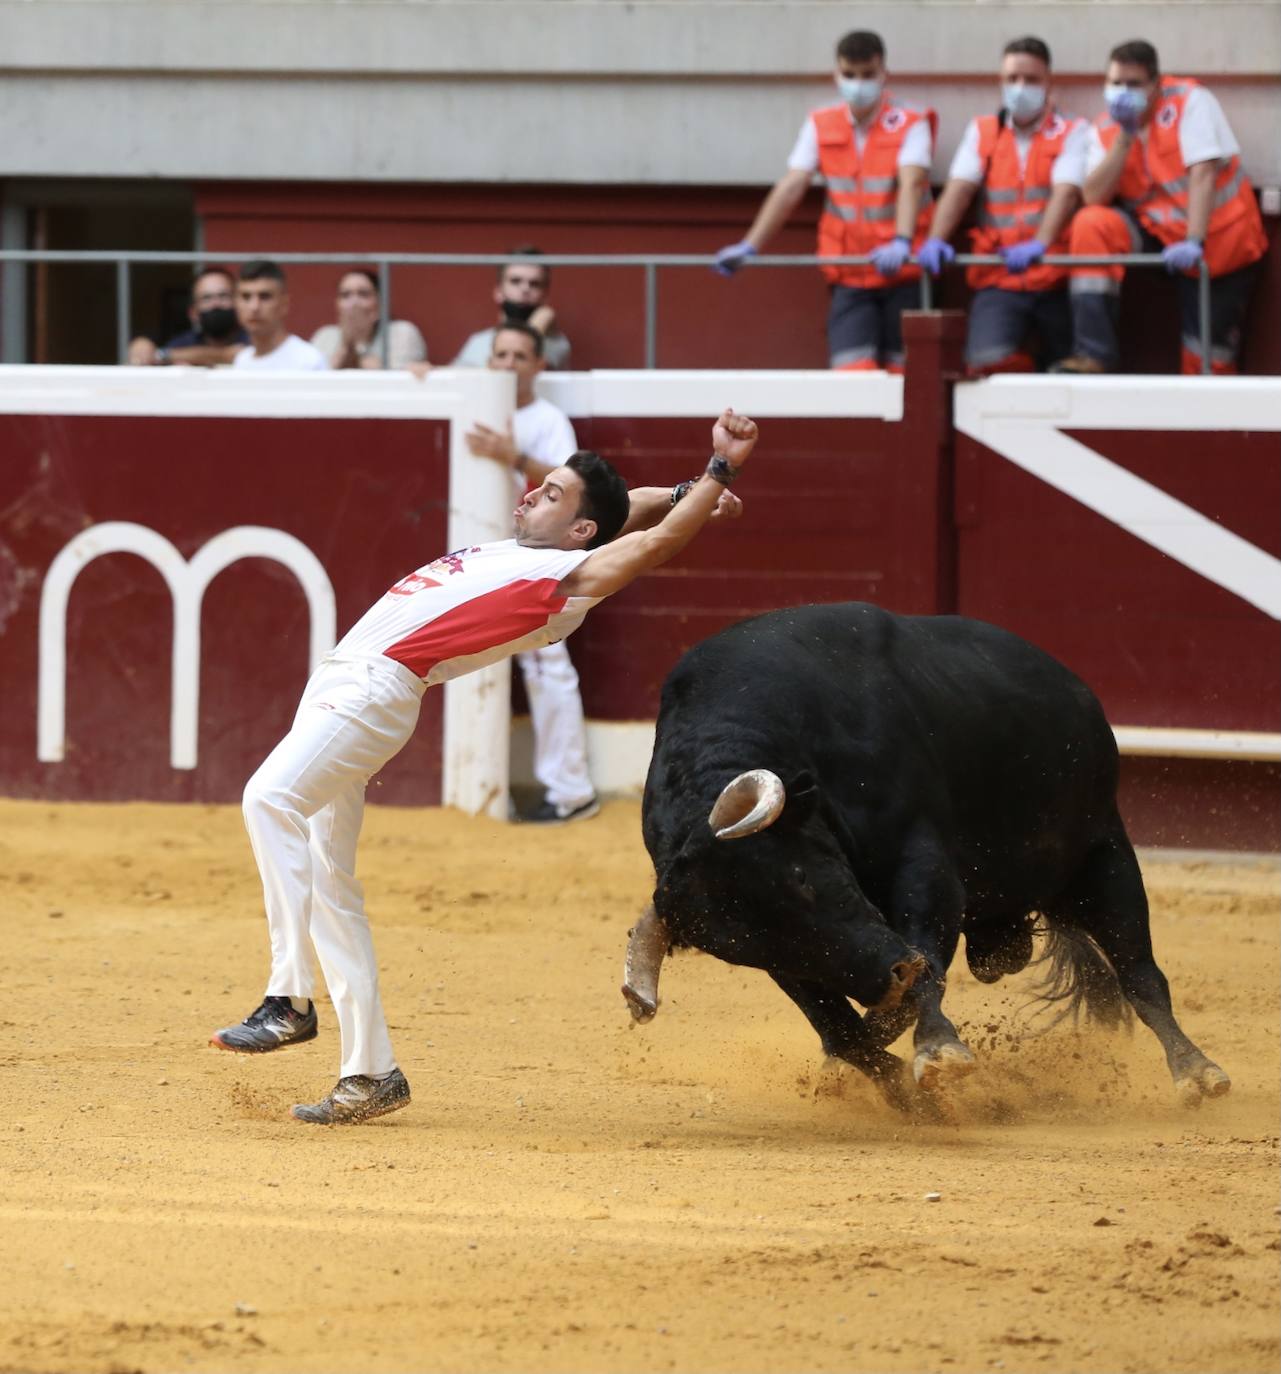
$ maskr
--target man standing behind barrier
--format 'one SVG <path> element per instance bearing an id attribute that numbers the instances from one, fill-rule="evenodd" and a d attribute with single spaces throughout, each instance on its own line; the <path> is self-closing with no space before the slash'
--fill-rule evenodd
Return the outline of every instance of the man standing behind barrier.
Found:
<path id="1" fill-rule="evenodd" d="M 517 654 L 529 703 L 534 749 L 533 769 L 545 795 L 536 807 L 520 815 L 522 821 L 555 825 L 596 816 L 600 808 L 587 766 L 585 722 L 578 677 L 564 641 Z M 569 417 L 551 402 L 534 394 L 534 381 L 543 368 L 543 336 L 528 324 L 512 323 L 497 328 L 488 365 L 493 370 L 513 372 L 517 380 L 516 408 L 509 430 L 501 432 L 479 423 L 464 436 L 471 452 L 509 467 L 515 477 L 518 499 L 528 485 L 538 487 L 549 473 L 579 447 Z"/>
<path id="2" fill-rule="evenodd" d="M 328 363 L 317 348 L 289 331 L 287 321 L 290 305 L 285 273 L 277 264 L 268 260 L 255 260 L 245 264 L 241 269 L 236 289 L 236 310 L 239 321 L 251 341 L 235 355 L 234 368 L 267 371 L 290 370 L 328 370 Z"/>
<path id="3" fill-rule="evenodd" d="M 966 362 L 971 374 L 1032 370 L 1036 365 L 1026 346 L 1033 330 L 1039 338 L 1042 365 L 1063 358 L 1071 347 L 1071 324 L 1066 292 L 1067 269 L 1039 264 L 1045 253 L 1067 253 L 1067 226 L 1079 203 L 1085 175 L 1086 121 L 1061 114 L 1051 102 L 1051 56 L 1048 46 L 1036 37 L 1023 37 L 1007 44 L 1000 67 L 1001 109 L 970 122 L 955 156 L 919 261 L 935 275 L 956 255 L 948 242 L 977 191 L 979 198 L 977 225 L 971 234 L 974 253 L 1001 255 L 1005 266 L 971 266 L 966 277 L 975 294 L 967 321 Z"/>
<path id="4" fill-rule="evenodd" d="M 353 626 L 311 677 L 289 732 L 250 779 L 244 793 L 244 816 L 262 882 L 271 944 L 271 969 L 264 1001 L 244 1022 L 214 1032 L 211 1045 L 240 1053 L 266 1053 L 316 1038 L 310 944 L 316 948 L 341 1029 L 341 1077 L 332 1092 L 318 1103 L 293 1108 L 295 1119 L 318 1124 L 352 1123 L 406 1107 L 410 1088 L 392 1050 L 378 987 L 378 968 L 355 865 L 368 781 L 410 740 L 427 688 L 563 638 L 577 627 L 593 606 L 678 554 L 715 513 L 735 515 L 739 504 L 726 490 L 756 445 L 757 426 L 727 409 L 713 425 L 713 452 L 703 475 L 674 489 L 644 488 L 629 493 L 621 477 L 595 453 L 578 452 L 522 498 L 514 515 L 516 538 L 461 549 L 434 560 L 399 581 Z"/>
<path id="5" fill-rule="evenodd" d="M 846 34 L 836 47 L 836 81 L 843 103 L 812 112 L 804 123 L 783 176 L 769 192 L 744 240 L 719 251 L 715 270 L 728 276 L 764 247 L 783 226 L 805 195 L 815 171 L 822 172 L 828 197 L 819 222 L 817 251 L 820 256 L 871 255 L 872 266 L 828 266 L 821 270 L 832 285 L 828 324 L 829 365 L 836 370 L 902 370 L 904 359 L 901 331 L 901 311 L 919 305 L 919 269 L 906 263 L 928 224 L 930 193 L 928 179 L 938 122 L 934 110 L 917 110 L 896 102 L 883 88 L 886 71 L 884 44 L 876 33 L 857 31 Z"/>
<path id="6" fill-rule="evenodd" d="M 1155 47 L 1138 39 L 1118 46 L 1110 55 L 1104 92 L 1108 112 L 1095 120 L 1087 152 L 1086 204 L 1073 221 L 1069 251 L 1081 255 L 1118 254 L 1160 250 L 1168 271 L 1179 274 L 1183 374 L 1202 372 L 1198 279 L 1203 259 L 1211 276 L 1211 370 L 1218 375 L 1235 373 L 1241 330 L 1257 264 L 1268 248 L 1254 191 L 1241 166 L 1239 145 L 1215 97 L 1192 78 L 1161 75 Z M 1059 366 L 1065 372 L 1098 373 L 1114 369 L 1119 361 L 1117 330 L 1122 267 L 1074 268 L 1070 284 L 1075 352 Z"/>
<path id="7" fill-rule="evenodd" d="M 513 260 L 500 268 L 492 297 L 500 312 L 497 324 L 473 333 L 466 341 L 453 361 L 452 366 L 487 367 L 496 329 L 505 323 L 526 323 L 543 335 L 545 364 L 553 370 L 567 370 L 570 365 L 571 344 L 560 328 L 554 311 L 548 300 L 551 277 L 550 267 L 536 261 L 540 254 L 539 249 L 531 245 L 521 245 L 512 250 Z"/>

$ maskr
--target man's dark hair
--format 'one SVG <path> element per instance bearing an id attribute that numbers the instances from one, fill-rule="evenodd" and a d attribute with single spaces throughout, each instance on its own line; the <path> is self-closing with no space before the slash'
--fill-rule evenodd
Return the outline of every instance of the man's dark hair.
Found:
<path id="1" fill-rule="evenodd" d="M 611 541 L 622 528 L 629 514 L 630 502 L 625 481 L 608 462 L 592 451 L 580 450 L 568 459 L 565 466 L 578 475 L 584 486 L 584 491 L 577 515 L 595 521 L 597 526 L 596 536 L 586 545 L 587 549 L 594 549 Z"/>
<path id="2" fill-rule="evenodd" d="M 1150 79 L 1155 79 L 1159 74 L 1159 61 L 1156 49 L 1152 44 L 1144 40 L 1132 40 L 1116 46 L 1109 55 L 1109 62 L 1138 65 L 1144 67 Z"/>
<path id="3" fill-rule="evenodd" d="M 201 281 L 210 276 L 217 275 L 225 278 L 234 286 L 236 279 L 235 274 L 230 270 L 221 266 L 208 266 L 194 274 L 191 284 L 191 296 L 193 300 L 198 286 Z"/>
<path id="4" fill-rule="evenodd" d="M 540 331 L 527 323 L 520 321 L 505 321 L 495 327 L 494 337 L 495 342 L 499 334 L 506 332 L 515 332 L 524 336 L 532 342 L 536 356 L 540 357 L 544 356 L 544 338 Z"/>
<path id="5" fill-rule="evenodd" d="M 874 32 L 857 30 L 845 34 L 837 44 L 836 55 L 852 63 L 869 61 L 878 58 L 885 60 L 885 46 L 880 36 Z"/>
<path id="6" fill-rule="evenodd" d="M 286 276 L 282 268 L 274 262 L 266 259 L 247 261 L 240 269 L 238 281 L 245 282 L 268 280 L 276 281 L 284 288 L 286 284 Z"/>
<path id="7" fill-rule="evenodd" d="M 1052 66 L 1050 49 L 1046 43 L 1038 38 L 1030 36 L 1026 36 L 1010 41 L 1004 48 L 1003 55 L 1030 55 L 1044 62 L 1047 67 Z"/>
<path id="8" fill-rule="evenodd" d="M 520 244 L 513 248 L 510 255 L 512 259 L 533 257 L 537 258 L 542 256 L 541 249 L 531 244 Z M 503 262 L 498 269 L 497 275 L 500 285 L 508 267 L 520 264 L 513 261 Z M 551 268 L 545 264 L 540 264 L 544 275 L 544 286 L 550 286 Z"/>
<path id="9" fill-rule="evenodd" d="M 339 280 L 339 285 L 346 276 L 359 275 L 367 280 L 376 294 L 380 294 L 380 285 L 378 276 L 374 271 L 361 267 L 355 267 L 343 272 Z"/>

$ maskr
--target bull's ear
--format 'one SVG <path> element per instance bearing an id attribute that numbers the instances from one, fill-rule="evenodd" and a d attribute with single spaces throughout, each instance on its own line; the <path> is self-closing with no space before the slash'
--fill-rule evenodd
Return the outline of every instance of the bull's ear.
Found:
<path id="1" fill-rule="evenodd" d="M 802 770 L 786 785 L 786 804 L 781 818 L 785 823 L 802 824 L 813 815 L 821 800 L 821 792 L 817 781 L 809 770 Z"/>

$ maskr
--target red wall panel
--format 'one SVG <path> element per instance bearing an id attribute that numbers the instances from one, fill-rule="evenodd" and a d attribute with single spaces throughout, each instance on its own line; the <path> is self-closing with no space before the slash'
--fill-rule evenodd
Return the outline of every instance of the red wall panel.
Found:
<path id="1" fill-rule="evenodd" d="M 170 768 L 169 743 L 172 600 L 159 572 L 136 554 L 106 554 L 90 562 L 77 577 L 67 608 L 66 761 L 45 765 L 36 761 L 37 631 L 41 588 L 51 561 L 76 533 L 105 521 L 135 521 L 170 539 L 187 559 L 211 538 L 236 525 L 265 525 L 295 535 L 319 558 L 334 587 L 339 635 L 396 579 L 444 549 L 447 507 L 447 426 L 441 422 L 0 415 L 0 569 L 0 689 L 7 719 L 0 735 L 0 791 L 6 795 L 85 799 L 236 800 L 248 776 L 287 728 L 307 675 L 309 612 L 294 574 L 273 560 L 253 558 L 234 563 L 211 582 L 203 604 L 198 767 L 191 771 Z M 428 803 L 440 796 L 440 693 L 431 693 L 416 740 L 379 780 L 380 798 Z"/>

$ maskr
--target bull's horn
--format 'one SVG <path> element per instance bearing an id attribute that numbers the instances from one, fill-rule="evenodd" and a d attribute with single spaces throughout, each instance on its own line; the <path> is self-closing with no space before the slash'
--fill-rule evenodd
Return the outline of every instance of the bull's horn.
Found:
<path id="1" fill-rule="evenodd" d="M 658 980 L 663 960 L 669 951 L 671 942 L 666 924 L 651 905 L 629 933 L 625 964 L 625 981 L 621 989 L 635 1022 L 643 1024 L 653 1018 L 658 1008 Z"/>
<path id="2" fill-rule="evenodd" d="M 774 823 L 782 812 L 786 799 L 784 784 L 775 773 L 764 769 L 754 769 L 739 775 L 722 790 L 709 816 L 709 825 L 718 840 L 738 839 L 758 832 Z"/>

